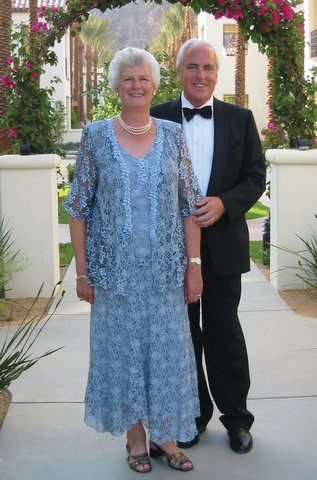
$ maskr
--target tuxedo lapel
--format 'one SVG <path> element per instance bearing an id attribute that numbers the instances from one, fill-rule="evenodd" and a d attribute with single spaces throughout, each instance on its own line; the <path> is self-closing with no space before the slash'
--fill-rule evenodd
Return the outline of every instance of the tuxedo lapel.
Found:
<path id="1" fill-rule="evenodd" d="M 171 102 L 169 106 L 169 118 L 170 120 L 180 124 L 182 124 L 182 112 L 181 101 L 181 97 L 179 97 L 179 98 Z"/>
<path id="2" fill-rule="evenodd" d="M 207 196 L 211 196 L 218 193 L 218 189 L 221 184 L 222 177 L 224 173 L 227 161 L 228 155 L 229 126 L 229 120 L 227 117 L 226 109 L 224 108 L 225 104 L 214 98 L 213 108 L 214 122 L 214 152 L 211 175 L 207 191 Z"/>

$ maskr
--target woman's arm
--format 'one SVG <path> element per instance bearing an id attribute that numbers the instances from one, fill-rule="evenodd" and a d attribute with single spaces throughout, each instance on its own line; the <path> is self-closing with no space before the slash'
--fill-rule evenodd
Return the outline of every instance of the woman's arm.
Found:
<path id="1" fill-rule="evenodd" d="M 76 284 L 76 291 L 79 298 L 85 300 L 91 304 L 93 304 L 94 300 L 94 292 L 93 287 L 87 284 L 85 276 L 86 276 L 86 223 L 78 219 L 73 217 L 69 217 L 69 224 L 71 239 L 75 257 L 77 277 Z"/>
<path id="2" fill-rule="evenodd" d="M 199 299 L 202 293 L 203 286 L 201 270 L 201 265 L 194 263 L 188 263 L 188 264 L 185 276 L 185 282 L 184 286 L 185 290 L 185 301 L 187 304 L 197 302 Z M 201 233 L 200 228 L 193 221 L 192 216 L 184 217 L 184 224 L 185 242 L 187 258 L 200 258 L 200 241 Z"/>

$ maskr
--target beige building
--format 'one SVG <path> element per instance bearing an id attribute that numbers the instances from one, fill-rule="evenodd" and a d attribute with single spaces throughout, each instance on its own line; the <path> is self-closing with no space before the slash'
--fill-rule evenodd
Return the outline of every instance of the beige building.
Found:
<path id="1" fill-rule="evenodd" d="M 305 73 L 308 74 L 312 67 L 317 67 L 317 0 L 304 0 L 303 5 L 304 3 L 305 27 Z"/>

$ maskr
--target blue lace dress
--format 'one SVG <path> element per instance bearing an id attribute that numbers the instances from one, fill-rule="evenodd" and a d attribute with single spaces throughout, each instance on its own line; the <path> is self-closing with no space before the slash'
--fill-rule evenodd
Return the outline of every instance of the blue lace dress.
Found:
<path id="1" fill-rule="evenodd" d="M 128 246 L 124 252 L 125 270 L 115 273 L 117 266 L 114 261 L 111 277 L 117 277 L 116 285 L 102 275 L 93 274 L 95 268 L 102 270 L 103 262 L 99 251 L 97 256 L 91 250 L 90 236 L 94 229 L 90 221 L 93 216 L 90 211 L 87 219 L 87 264 L 93 256 L 95 264 L 90 267 L 90 281 L 94 286 L 95 299 L 91 311 L 90 361 L 85 400 L 85 422 L 99 432 L 110 432 L 117 437 L 140 420 L 147 426 L 152 439 L 159 444 L 173 439 L 187 441 L 196 435 L 195 417 L 200 415 L 196 379 L 196 368 L 183 289 L 184 269 L 184 250 L 181 212 L 189 215 L 199 191 L 191 169 L 186 147 L 179 127 L 169 122 L 156 120 L 157 132 L 155 142 L 144 158 L 137 158 L 127 153 L 118 143 L 112 125 L 112 120 L 108 120 L 103 126 L 111 145 L 110 149 L 120 166 L 118 172 L 120 179 L 125 178 L 123 203 L 117 205 L 118 217 L 123 217 L 123 222 L 120 226 L 121 242 L 118 249 Z M 96 157 L 87 156 L 84 133 L 73 182 L 73 186 L 65 205 L 68 213 L 84 220 L 84 211 L 88 204 L 88 211 L 101 203 L 97 193 L 105 174 Z M 160 192 L 169 199 L 168 190 L 173 191 L 170 161 L 178 167 L 172 174 L 179 180 L 173 195 L 177 197 L 177 207 L 164 205 L 165 229 L 161 233 L 158 219 Z M 86 185 L 89 172 L 85 167 L 89 157 L 97 171 L 89 173 L 97 176 L 92 193 L 83 199 L 81 195 Z M 106 225 L 111 215 L 106 208 L 106 198 L 103 199 L 100 223 Z M 172 253 L 180 259 L 176 266 L 170 262 L 170 250 L 161 246 L 171 243 Z M 168 272 L 159 272 L 160 262 L 155 260 L 164 254 L 163 263 L 168 266 Z M 112 241 L 103 238 L 110 255 L 116 256 L 109 246 Z M 173 145 L 174 159 L 170 158 L 169 142 Z M 89 150 L 94 142 L 94 134 L 90 132 Z M 112 192 L 108 201 L 116 202 L 116 193 Z M 114 172 L 106 169 L 106 173 L 112 178 Z M 164 242 L 156 243 L 163 234 Z M 120 190 L 121 179 L 115 186 Z M 153 187 L 157 194 L 153 198 Z"/>

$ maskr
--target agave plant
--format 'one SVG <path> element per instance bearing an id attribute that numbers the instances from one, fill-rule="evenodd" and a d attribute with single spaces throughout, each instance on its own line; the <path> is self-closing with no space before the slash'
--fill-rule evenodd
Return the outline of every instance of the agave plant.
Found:
<path id="1" fill-rule="evenodd" d="M 0 297 L 4 297 L 4 287 L 6 282 L 11 279 L 12 274 L 19 269 L 16 263 L 16 258 L 19 253 L 19 251 L 12 252 L 11 248 L 15 240 L 11 240 L 11 229 L 8 228 L 8 224 L 3 217 L 0 222 Z"/>
<path id="2" fill-rule="evenodd" d="M 55 288 L 41 316 L 38 318 L 32 314 L 32 310 L 38 299 L 43 289 L 43 284 L 42 284 L 31 306 L 27 311 L 21 323 L 11 336 L 9 327 L 1 345 L 1 330 L 0 333 L 0 391 L 5 389 L 24 372 L 37 363 L 40 359 L 49 356 L 64 347 L 52 349 L 38 356 L 32 356 L 31 349 L 34 343 L 56 310 L 65 293 L 63 290 L 60 299 L 56 305 L 52 313 L 44 320 L 47 310 L 55 293 Z M 59 282 L 56 287 L 61 283 Z"/>
<path id="3" fill-rule="evenodd" d="M 272 245 L 292 255 L 296 255 L 298 259 L 297 266 L 291 267 L 297 271 L 296 276 L 300 279 L 310 288 L 317 290 L 317 234 L 312 228 L 312 233 L 311 238 L 307 240 L 298 235 L 296 235 L 304 245 L 305 249 L 296 251 L 288 248 Z M 317 215 L 314 216 L 317 218 Z"/>

